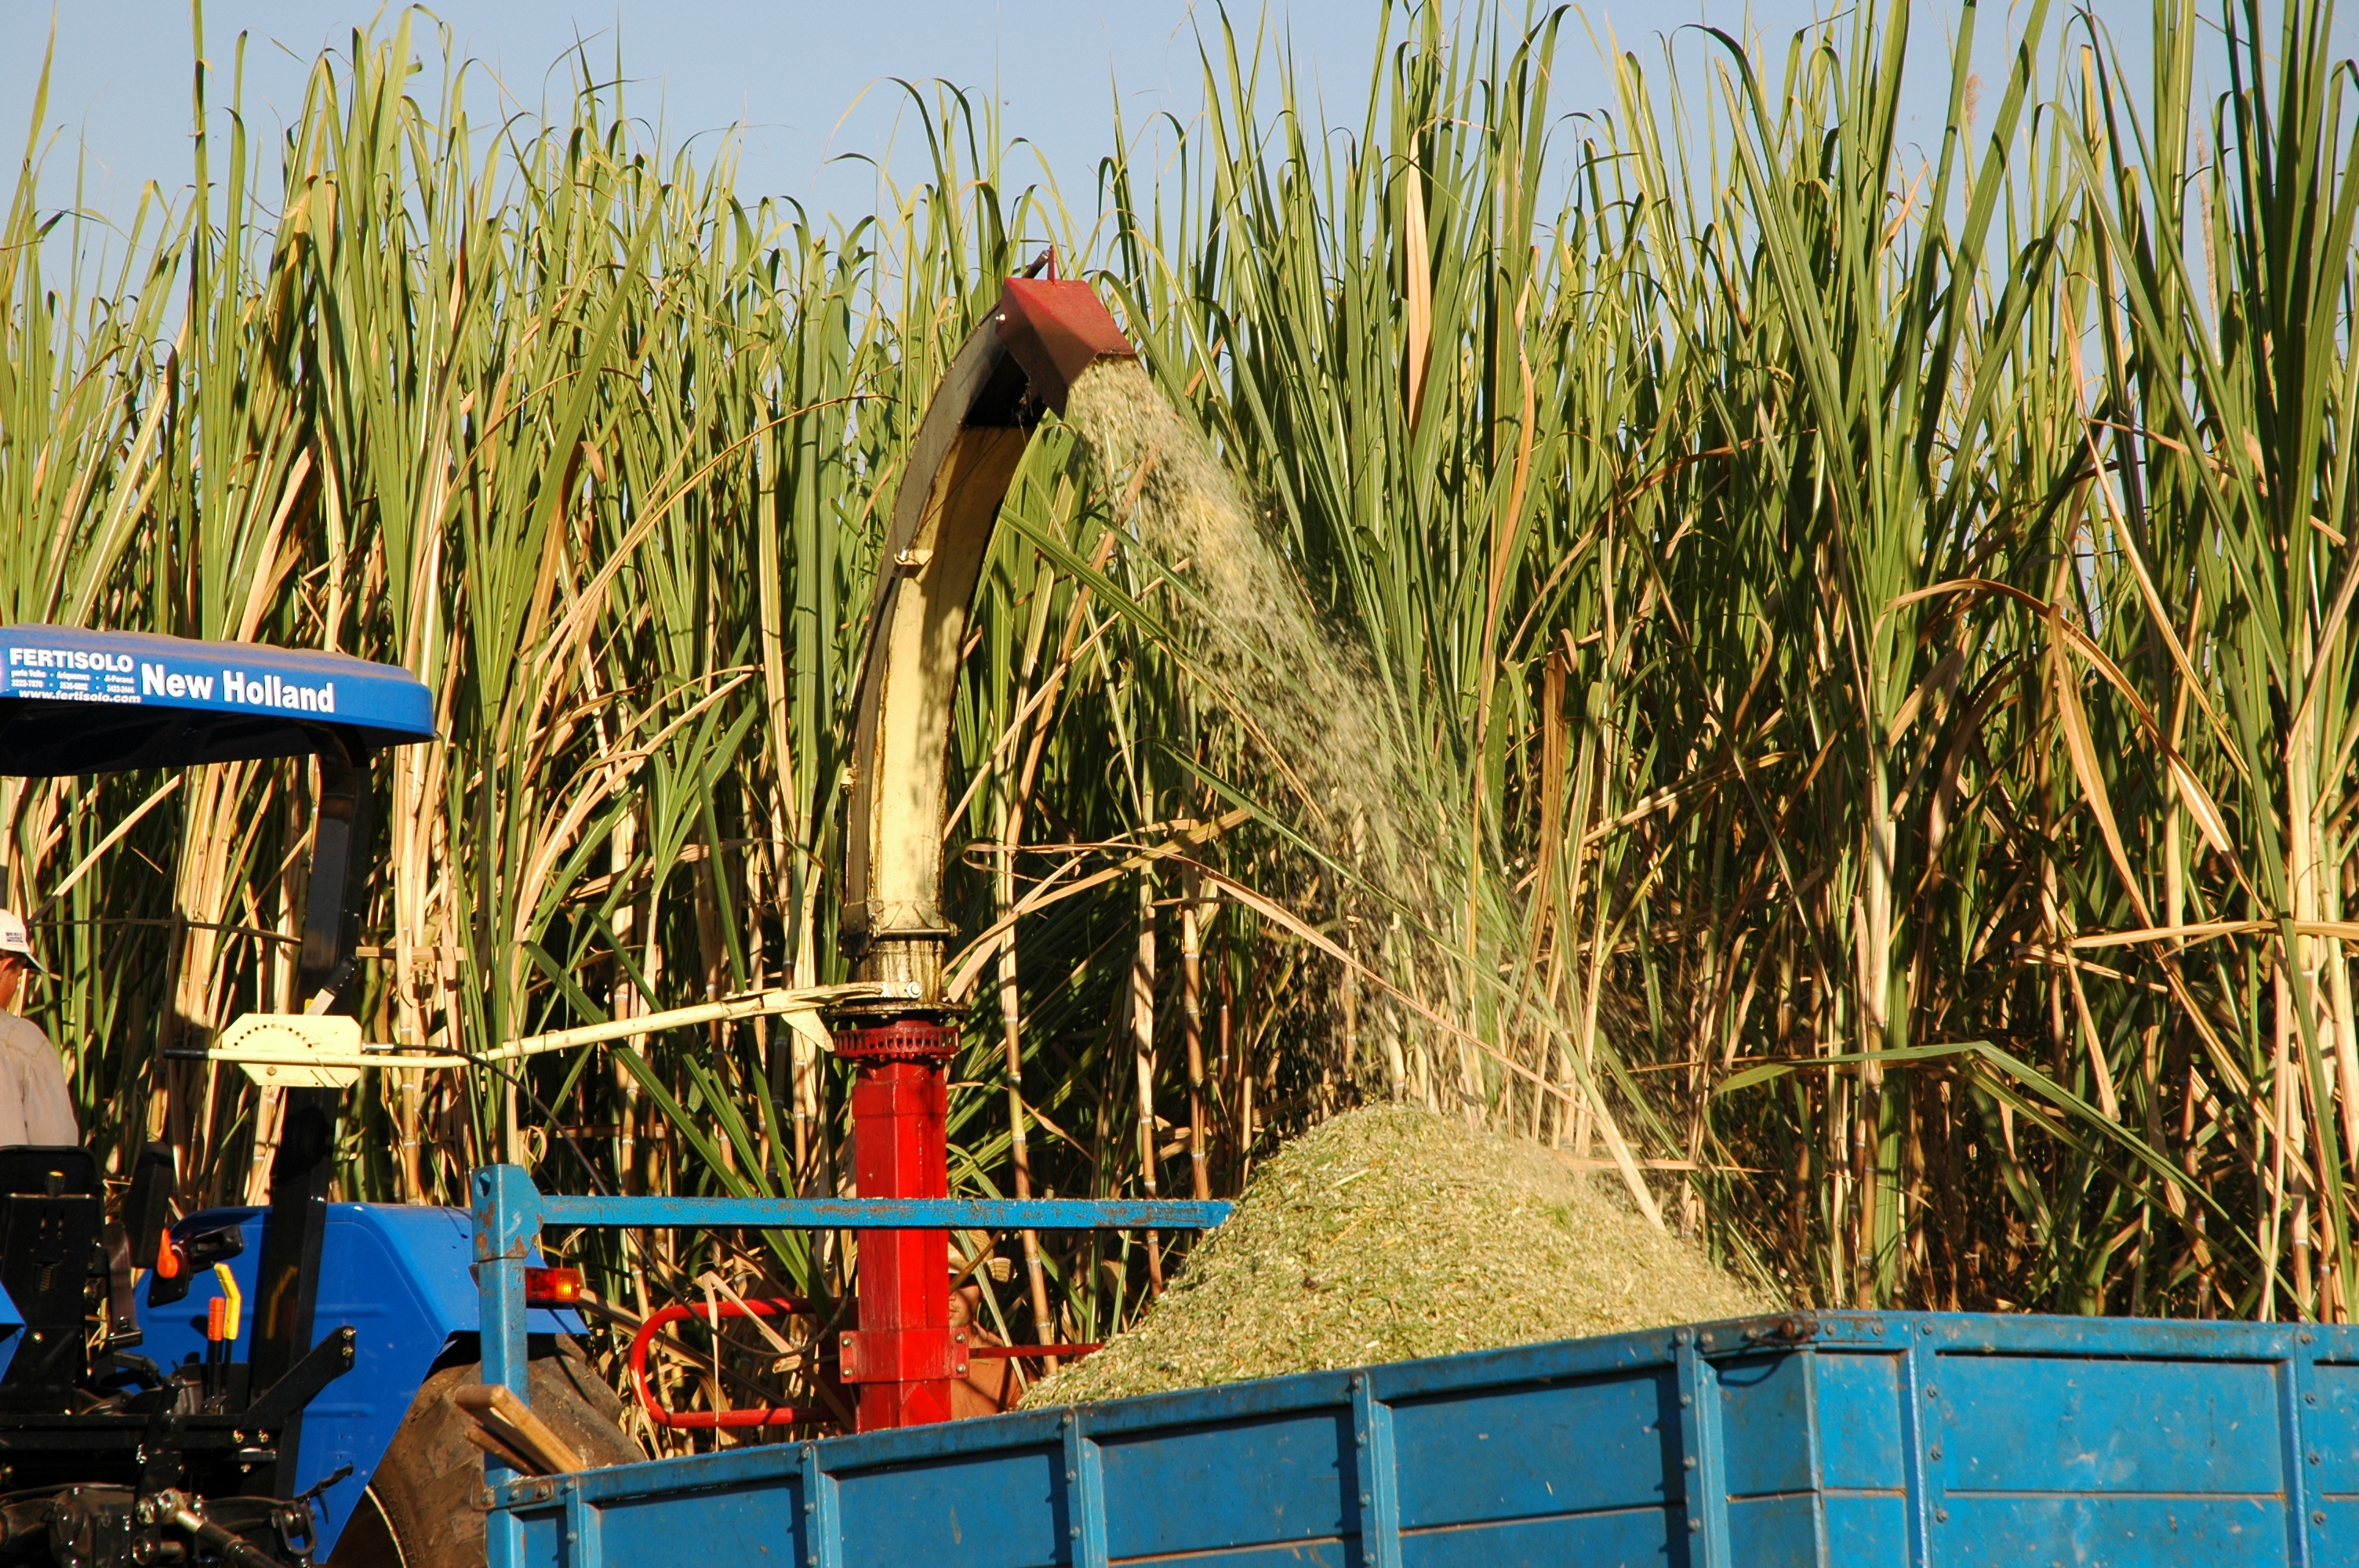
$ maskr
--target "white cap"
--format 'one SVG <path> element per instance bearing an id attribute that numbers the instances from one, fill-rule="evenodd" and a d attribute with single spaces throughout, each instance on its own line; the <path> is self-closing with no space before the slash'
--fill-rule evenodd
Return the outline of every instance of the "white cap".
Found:
<path id="1" fill-rule="evenodd" d="M 21 959 L 37 973 L 47 974 L 31 946 L 27 923 L 13 911 L 0 909 L 0 956 L 14 957 Z"/>

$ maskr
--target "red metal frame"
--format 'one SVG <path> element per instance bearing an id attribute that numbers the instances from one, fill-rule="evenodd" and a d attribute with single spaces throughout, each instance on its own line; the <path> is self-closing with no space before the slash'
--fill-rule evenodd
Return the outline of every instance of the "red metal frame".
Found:
<path id="1" fill-rule="evenodd" d="M 840 1342 L 841 1379 L 860 1390 L 857 1426 L 862 1432 L 950 1421 L 952 1382 L 966 1371 L 966 1347 L 950 1325 L 948 1232 L 933 1229 L 870 1231 L 860 1241 L 855 1271 L 858 1328 L 843 1332 Z M 958 1043 L 951 1027 L 906 1018 L 838 1036 L 837 1053 L 858 1065 L 852 1101 L 856 1187 L 861 1198 L 941 1198 L 947 1196 L 945 1067 Z"/>
<path id="2" fill-rule="evenodd" d="M 951 1327 L 948 1231 L 934 1229 L 872 1229 L 862 1236 L 855 1262 L 856 1326 L 839 1336 L 839 1376 L 858 1391 L 857 1429 L 864 1432 L 946 1422 L 952 1418 L 952 1386 L 968 1372 L 970 1357 L 1079 1357 L 1099 1347 L 1093 1345 L 1004 1346 L 969 1346 L 967 1335 Z M 856 1191 L 862 1199 L 940 1199 L 948 1197 L 946 1146 L 947 1066 L 959 1044 L 956 1028 L 920 1018 L 904 1017 L 838 1033 L 834 1052 L 856 1068 L 852 1101 Z M 660 1325 L 702 1315 L 702 1308 L 674 1304 L 650 1315 L 632 1343 L 629 1366 L 641 1405 L 664 1426 L 706 1428 L 793 1424 L 807 1413 L 784 1407 L 723 1412 L 670 1411 L 657 1403 L 644 1378 L 645 1346 Z M 746 1315 L 734 1303 L 722 1303 L 720 1317 Z M 745 1306 L 772 1316 L 776 1303 L 754 1301 Z"/>
<path id="3" fill-rule="evenodd" d="M 791 1297 L 714 1302 L 710 1316 L 704 1305 L 673 1304 L 658 1309 L 643 1321 L 629 1347 L 628 1365 L 636 1394 L 643 1410 L 657 1425 L 673 1429 L 702 1430 L 789 1426 L 818 1419 L 819 1412 L 796 1407 L 781 1406 L 750 1407 L 724 1411 L 676 1411 L 659 1402 L 648 1383 L 646 1368 L 647 1353 L 653 1336 L 669 1324 L 695 1318 L 716 1329 L 720 1319 L 789 1315 L 806 1311 L 806 1303 Z"/>
<path id="4" fill-rule="evenodd" d="M 862 1199 L 946 1200 L 944 1069 L 959 1043 L 940 982 L 944 946 L 952 935 L 940 916 L 945 730 L 958 673 L 955 659 L 896 670 L 893 660 L 947 633 L 954 646 L 997 526 L 999 509 L 1040 406 L 1063 412 L 1071 382 L 1103 359 L 1136 357 L 1093 287 L 1052 276 L 1008 279 L 989 319 L 971 330 L 927 406 L 897 501 L 886 550 L 906 569 L 881 574 L 862 658 L 853 737 L 858 761 L 848 805 L 843 914 L 857 980 L 878 983 L 880 994 L 836 1012 L 835 1054 L 856 1067 L 853 1101 L 857 1196 Z M 841 1339 L 841 1377 L 860 1389 L 858 1425 L 863 1432 L 951 1420 L 952 1387 L 968 1368 L 967 1337 L 951 1325 L 947 1231 L 877 1230 L 861 1238 L 855 1271 L 858 1325 Z M 890 839 L 897 852 L 872 860 Z"/>

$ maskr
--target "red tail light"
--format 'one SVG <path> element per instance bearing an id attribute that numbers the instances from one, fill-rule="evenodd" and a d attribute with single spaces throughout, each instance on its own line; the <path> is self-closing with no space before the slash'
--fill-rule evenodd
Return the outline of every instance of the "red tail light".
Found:
<path id="1" fill-rule="evenodd" d="M 527 1267 L 525 1271 L 525 1300 L 528 1306 L 554 1307 L 576 1304 L 582 1299 L 584 1292 L 583 1277 L 577 1269 L 555 1267 Z"/>

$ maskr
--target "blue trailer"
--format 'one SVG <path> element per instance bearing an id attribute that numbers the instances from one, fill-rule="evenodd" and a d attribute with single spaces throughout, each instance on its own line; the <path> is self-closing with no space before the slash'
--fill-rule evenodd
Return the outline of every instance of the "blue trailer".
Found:
<path id="1" fill-rule="evenodd" d="M 951 1568 L 1093 1568 L 1202 1560 L 1227 1568 L 1515 1568 L 1518 1565 L 2076 1565 L 2147 1568 L 2359 1563 L 2359 1329 L 2343 1326 L 1901 1313 L 1801 1313 L 1403 1363 L 553 1475 L 488 1471 L 490 1568 L 599 1568 L 670 1560 L 690 1541 L 704 1568 L 857 1568 L 919 1562 Z M 862 1215 L 785 1201 L 542 1198 L 520 1169 L 497 1167 L 477 1174 L 475 1219 L 485 1379 L 508 1379 L 525 1356 L 521 1262 L 541 1225 L 1039 1224 L 1056 1206 L 940 1205 Z"/>

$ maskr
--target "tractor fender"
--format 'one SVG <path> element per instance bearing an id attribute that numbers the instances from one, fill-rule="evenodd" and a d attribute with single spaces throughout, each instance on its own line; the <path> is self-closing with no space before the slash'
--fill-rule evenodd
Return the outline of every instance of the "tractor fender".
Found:
<path id="1" fill-rule="evenodd" d="M 479 1325 L 479 1299 L 472 1272 L 473 1231 L 467 1210 L 420 1206 L 331 1204 L 327 1212 L 314 1324 L 314 1343 L 346 1325 L 356 1330 L 353 1367 L 313 1399 L 304 1415 L 293 1490 L 307 1491 L 349 1464 L 352 1472 L 325 1489 L 315 1501 L 319 1542 L 314 1560 L 326 1561 L 418 1393 L 436 1367 L 452 1358 L 471 1360 Z M 150 1308 L 146 1281 L 137 1293 L 146 1354 L 168 1368 L 203 1353 L 208 1303 L 223 1292 L 211 1271 L 202 1271 L 179 1301 Z M 201 1210 L 172 1227 L 177 1239 L 237 1224 L 244 1231 L 244 1248 L 227 1265 L 245 1300 L 234 1359 L 247 1359 L 258 1303 L 253 1300 L 267 1208 Z M 579 1336 L 582 1325 L 575 1313 L 535 1309 L 527 1314 L 529 1334 Z M 8 1334 L 0 1354 L 13 1349 L 16 1335 Z"/>

